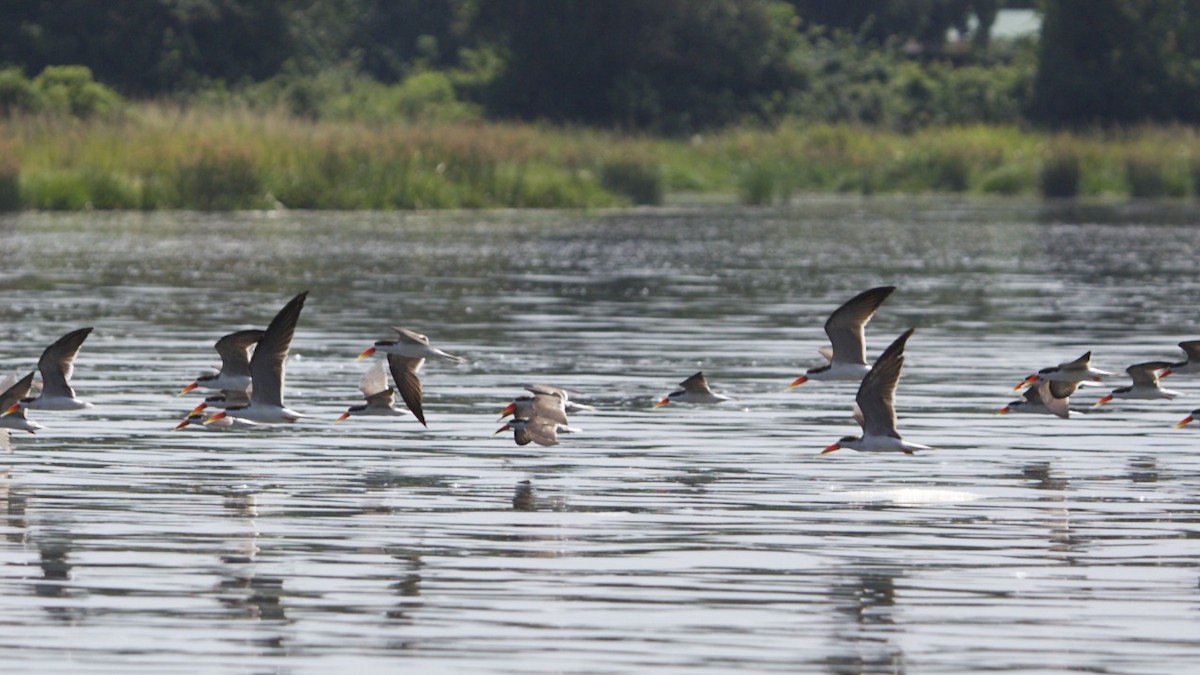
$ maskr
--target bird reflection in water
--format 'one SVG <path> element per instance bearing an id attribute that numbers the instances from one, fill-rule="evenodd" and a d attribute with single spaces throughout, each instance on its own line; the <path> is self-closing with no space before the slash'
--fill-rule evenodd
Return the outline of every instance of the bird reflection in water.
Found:
<path id="1" fill-rule="evenodd" d="M 386 613 L 387 618 L 409 624 L 413 622 L 411 613 L 423 606 L 420 596 L 422 577 L 420 572 L 423 566 L 420 554 L 414 550 L 393 555 L 393 558 L 402 563 L 406 569 L 396 583 L 392 584 L 389 588 L 397 593 L 400 599 L 396 607 Z"/>
<path id="2" fill-rule="evenodd" d="M 24 544 L 28 536 L 28 525 L 25 517 L 26 511 L 27 499 L 23 493 L 11 485 L 9 471 L 2 471 L 0 475 L 0 500 L 4 505 L 8 530 L 5 536 L 9 542 L 17 544 Z"/>
<path id="3" fill-rule="evenodd" d="M 239 519 L 244 519 L 248 527 L 245 533 L 239 536 L 239 551 L 219 557 L 225 568 L 224 577 L 217 585 L 215 590 L 218 599 L 223 605 L 240 611 L 245 617 L 258 620 L 283 623 L 288 621 L 282 600 L 284 596 L 284 580 L 279 577 L 259 574 L 256 570 L 258 531 L 254 518 L 258 515 L 256 496 L 251 492 L 238 491 L 226 495 L 222 504 Z M 283 647 L 283 637 L 273 636 L 263 640 L 267 646 L 277 649 Z"/>
<path id="4" fill-rule="evenodd" d="M 517 482 L 512 499 L 513 510 L 530 512 L 542 510 L 551 511 L 567 511 L 567 503 L 564 497 L 540 498 L 536 489 L 530 480 Z"/>
<path id="5" fill-rule="evenodd" d="M 1084 547 L 1090 540 L 1078 535 L 1073 528 L 1071 510 L 1066 504 L 1066 490 L 1070 483 L 1069 479 L 1056 474 L 1049 462 L 1030 462 L 1021 469 L 1025 478 L 1035 481 L 1033 488 L 1050 492 L 1038 501 L 1059 505 L 1043 510 L 1046 516 L 1045 523 L 1049 532 L 1048 558 L 1071 565 L 1079 564 L 1079 555 L 1084 551 Z"/>
<path id="6" fill-rule="evenodd" d="M 840 627 L 835 637 L 837 644 L 852 651 L 829 656 L 830 671 L 837 673 L 906 673 L 906 658 L 895 638 L 902 630 L 895 620 L 895 578 L 903 574 L 899 568 L 854 568 L 831 588 L 832 605 L 837 615 L 849 621 L 838 621 Z"/>
<path id="7" fill-rule="evenodd" d="M 1143 456 L 1132 457 L 1128 459 L 1128 476 L 1130 481 L 1134 483 L 1157 483 L 1159 480 L 1159 474 L 1156 457 L 1150 456 Z"/>
<path id="8" fill-rule="evenodd" d="M 72 548 L 69 533 L 63 531 L 55 530 L 41 534 L 36 541 L 40 559 L 41 578 L 32 584 L 34 591 L 38 597 L 60 600 L 81 597 L 87 594 L 73 585 L 72 565 L 69 559 Z M 43 609 L 51 618 L 66 624 L 73 624 L 83 619 L 88 610 L 82 605 L 72 606 L 57 602 L 43 604 Z"/>

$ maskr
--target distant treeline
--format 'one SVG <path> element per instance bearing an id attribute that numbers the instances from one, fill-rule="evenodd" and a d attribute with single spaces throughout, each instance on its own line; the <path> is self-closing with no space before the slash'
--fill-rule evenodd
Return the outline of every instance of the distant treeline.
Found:
<path id="1" fill-rule="evenodd" d="M 1055 127 L 1164 122 L 1200 123 L 1200 0 L 0 0 L 0 113 L 63 108 L 63 97 L 87 85 L 87 70 L 54 70 L 58 66 L 85 66 L 96 80 L 125 97 L 281 108 L 300 117 L 372 121 L 423 116 L 434 120 L 519 119 L 681 135 L 740 123 L 773 123 L 785 118 L 811 122 L 863 123 L 905 131 L 935 124 L 1023 123 L 1028 121 Z M 1036 6 L 1042 18 L 1042 35 L 1020 41 L 988 39 L 998 10 Z M 111 108 L 104 100 L 81 107 L 65 104 L 74 114 L 89 114 Z"/>

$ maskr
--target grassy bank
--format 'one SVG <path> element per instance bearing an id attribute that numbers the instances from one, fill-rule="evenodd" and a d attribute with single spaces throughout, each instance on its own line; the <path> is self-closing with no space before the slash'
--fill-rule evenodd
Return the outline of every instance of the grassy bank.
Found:
<path id="1" fill-rule="evenodd" d="M 491 123 L 411 123 L 315 122 L 280 113 L 178 108 L 146 104 L 133 106 L 118 118 L 80 120 L 58 116 L 19 116 L 0 121 L 0 209 L 412 209 L 512 207 L 601 207 L 635 203 L 660 204 L 665 193 L 686 192 L 726 195 L 747 204 L 779 203 L 804 192 L 899 193 L 945 192 L 1061 196 L 1187 197 L 1200 195 L 1200 135 L 1187 128 L 1150 128 L 1103 134 L 1054 135 L 1005 127 L 934 128 L 908 134 L 845 126 L 784 126 L 773 130 L 741 129 L 681 140 L 645 138 L 592 130 Z"/>

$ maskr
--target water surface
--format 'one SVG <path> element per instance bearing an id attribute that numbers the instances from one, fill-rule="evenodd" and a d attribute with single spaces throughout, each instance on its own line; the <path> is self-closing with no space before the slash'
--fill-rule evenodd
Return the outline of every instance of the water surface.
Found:
<path id="1" fill-rule="evenodd" d="M 502 212 L 447 214 L 21 214 L 0 219 L 0 369 L 24 374 L 47 344 L 74 327 L 96 326 L 77 360 L 76 389 L 97 408 L 80 413 L 38 413 L 45 432 L 14 437 L 15 453 L 0 457 L 0 659 L 15 672 L 329 672 L 336 669 L 491 672 L 731 671 L 902 672 L 1030 671 L 1177 672 L 1199 661 L 1200 465 L 1196 430 L 1171 426 L 1200 403 L 1200 379 L 1177 375 L 1166 382 L 1185 395 L 1176 401 L 1116 402 L 1076 419 L 994 414 L 1024 375 L 1092 349 L 1096 365 L 1118 373 L 1135 361 L 1178 358 L 1177 341 L 1200 338 L 1198 250 L 1191 207 L 1014 205 L 998 202 L 821 199 L 784 210 L 690 209 L 588 213 Z M 817 452 L 856 428 L 849 415 L 854 385 L 816 382 L 785 393 L 786 383 L 817 362 L 827 313 L 857 292 L 882 283 L 899 286 L 868 328 L 870 355 L 914 325 L 897 402 L 903 435 L 938 449 L 915 457 Z M 200 397 L 173 395 L 216 358 L 210 344 L 227 331 L 264 326 L 289 297 L 310 289 L 288 367 L 287 402 L 312 417 L 292 427 L 236 434 L 170 429 Z M 423 372 L 428 430 L 411 419 L 333 419 L 358 397 L 359 353 L 392 325 L 415 328 L 468 364 L 429 363 Z M 548 449 L 491 436 L 499 408 L 533 381 L 570 387 L 599 410 L 571 418 L 583 431 Z M 651 404 L 698 369 L 735 402 L 713 407 Z M 1075 406 L 1086 410 L 1108 387 L 1079 393 Z"/>

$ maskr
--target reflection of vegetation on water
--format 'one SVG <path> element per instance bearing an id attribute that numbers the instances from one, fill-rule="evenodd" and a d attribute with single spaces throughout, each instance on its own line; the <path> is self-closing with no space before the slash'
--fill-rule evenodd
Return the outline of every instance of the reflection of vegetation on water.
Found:
<path id="1" fill-rule="evenodd" d="M 1146 128 L 1114 136 L 1097 133 L 1053 134 L 1001 127 L 930 128 L 911 133 L 837 125 L 783 125 L 772 129 L 738 128 L 685 139 L 654 138 L 603 131 L 505 123 L 316 121 L 271 112 L 189 109 L 143 103 L 118 117 L 80 119 L 52 116 L 19 116 L 0 122 L 0 209 L 323 209 L 572 208 L 661 203 L 664 194 L 711 194 L 752 204 L 781 203 L 801 193 L 980 193 L 1009 195 L 1179 197 L 1198 194 L 1200 138 L 1174 129 Z"/>

